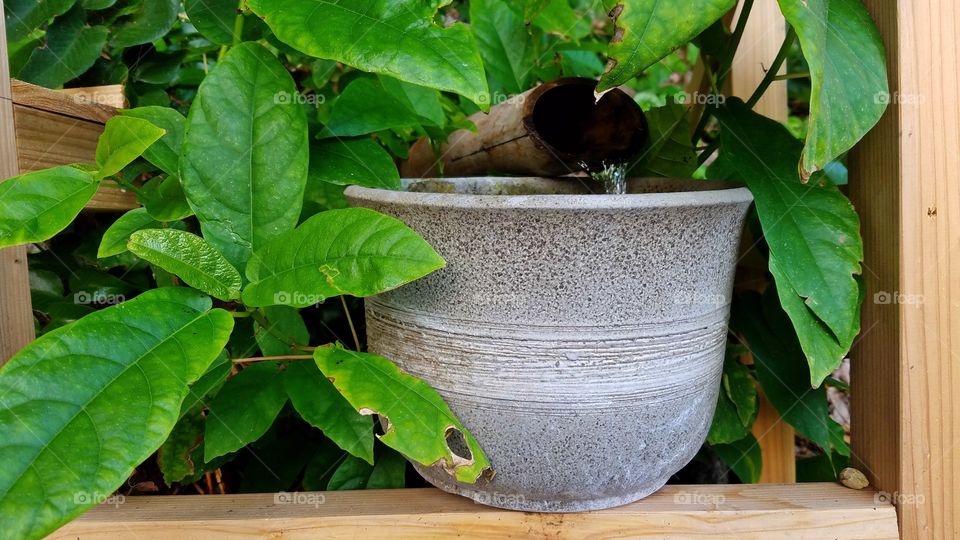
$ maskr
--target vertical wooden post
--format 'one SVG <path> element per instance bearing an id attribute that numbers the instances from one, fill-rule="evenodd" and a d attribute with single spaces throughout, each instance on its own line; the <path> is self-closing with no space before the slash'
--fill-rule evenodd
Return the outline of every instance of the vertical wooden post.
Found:
<path id="1" fill-rule="evenodd" d="M 35 338 L 31 305 L 27 266 L 26 249 L 24 245 L 0 250 L 0 366 L 14 354 Z M 0 24 L 0 181 L 19 174 L 19 168 L 15 135 L 13 108 L 5 30 L 5 26 Z"/>
<path id="2" fill-rule="evenodd" d="M 954 538 L 960 529 L 960 419 L 960 292 L 960 83 L 957 72 L 960 61 L 960 3 L 929 0 L 864 0 L 886 43 L 891 86 L 890 109 L 879 125 L 850 157 L 851 195 L 860 212 L 866 248 L 864 330 L 852 360 L 852 422 L 854 459 L 878 488 L 897 505 L 903 538 Z"/>
<path id="3" fill-rule="evenodd" d="M 732 95 L 746 99 L 754 92 L 779 51 L 786 34 L 786 24 L 776 0 L 755 0 L 738 51 L 731 68 L 730 78 Z M 796 481 L 794 429 L 781 419 L 777 411 L 767 399 L 761 396 L 760 410 L 752 431 L 762 447 L 763 465 L 760 483 L 791 483 Z M 771 85 L 755 108 L 758 113 L 785 123 L 788 116 L 787 89 L 785 81 L 778 81 Z M 733 20 L 735 24 L 739 14 L 739 7 Z"/>

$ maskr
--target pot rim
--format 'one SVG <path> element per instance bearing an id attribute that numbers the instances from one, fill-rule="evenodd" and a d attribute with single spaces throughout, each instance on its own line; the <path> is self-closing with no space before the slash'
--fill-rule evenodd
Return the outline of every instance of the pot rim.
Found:
<path id="1" fill-rule="evenodd" d="M 686 190 L 642 193 L 629 193 L 624 195 L 563 193 L 557 194 L 528 194 L 516 195 L 453 193 L 414 191 L 400 191 L 352 185 L 346 188 L 345 195 L 350 200 L 423 207 L 503 209 L 562 209 L 585 210 L 711 206 L 734 204 L 748 204 L 754 200 L 750 191 L 742 183 L 724 182 L 730 186 L 717 189 Z M 569 186 L 571 181 L 536 177 L 491 177 L 418 178 L 402 180 L 404 189 L 412 184 L 427 181 L 437 181 L 445 183 L 472 182 L 487 180 L 509 180 L 511 184 L 524 184 L 533 181 L 540 185 Z M 651 178 L 656 181 L 685 184 L 692 186 L 705 182 L 712 187 L 719 183 L 691 179 Z M 644 178 L 631 178 L 631 183 Z"/>

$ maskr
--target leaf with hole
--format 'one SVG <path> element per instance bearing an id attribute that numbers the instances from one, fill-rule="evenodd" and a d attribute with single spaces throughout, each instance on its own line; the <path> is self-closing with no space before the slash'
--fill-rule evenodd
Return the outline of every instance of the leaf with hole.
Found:
<path id="1" fill-rule="evenodd" d="M 329 297 L 345 294 L 361 297 L 382 293 L 428 274 L 445 265 L 443 259 L 415 232 L 397 219 L 363 208 L 329 210 L 310 218 L 294 230 L 278 238 L 256 253 L 247 267 L 246 273 L 250 283 L 243 291 L 243 300 L 246 305 L 255 307 L 280 304 L 296 307 L 307 307 Z"/>
<path id="2" fill-rule="evenodd" d="M 372 354 L 348 351 L 337 344 L 316 349 L 314 354 L 318 367 L 333 383 L 336 388 L 359 413 L 366 414 L 377 414 L 385 424 L 384 434 L 378 438 L 385 444 L 409 458 L 427 466 L 439 465 L 459 482 L 474 483 L 482 475 L 492 474 L 489 463 L 479 444 L 454 415 L 440 395 L 427 383 L 401 370 L 389 360 Z M 462 435 L 466 450 L 459 450 L 469 455 L 457 455 L 449 446 L 447 437 Z"/>
<path id="3" fill-rule="evenodd" d="M 0 471 L 0 531 L 13 538 L 41 538 L 113 492 L 162 444 L 178 419 L 179 409 L 191 383 L 201 375 L 223 347 L 232 329 L 232 317 L 225 311 L 211 308 L 210 299 L 195 291 L 183 288 L 153 290 L 123 304 L 97 311 L 72 324 L 46 334 L 15 355 L 0 372 L 0 429 L 3 433 L 0 455 L 4 464 Z"/>
<path id="4" fill-rule="evenodd" d="M 227 301 L 239 298 L 242 285 L 242 279 L 238 271 L 212 246 L 202 238 L 191 233 L 174 229 L 149 229 L 134 232 L 130 237 L 128 247 L 130 251 L 139 257 L 179 277 L 187 284 L 219 299 Z"/>

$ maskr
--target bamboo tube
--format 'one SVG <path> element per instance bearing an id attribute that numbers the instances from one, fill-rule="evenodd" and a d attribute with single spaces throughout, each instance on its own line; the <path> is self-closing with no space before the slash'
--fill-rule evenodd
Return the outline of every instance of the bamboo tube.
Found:
<path id="1" fill-rule="evenodd" d="M 596 80 L 582 78 L 565 78 L 546 83 L 492 107 L 489 113 L 478 113 L 470 117 L 476 126 L 476 132 L 464 129 L 451 133 L 437 156 L 426 137 L 418 141 L 411 148 L 408 160 L 400 166 L 403 177 L 474 176 L 490 174 L 507 174 L 545 176 L 562 176 L 583 170 L 582 163 L 592 166 L 630 158 L 640 150 L 647 135 L 646 121 L 639 106 L 623 91 L 615 89 L 605 93 L 598 101 L 594 93 Z"/>

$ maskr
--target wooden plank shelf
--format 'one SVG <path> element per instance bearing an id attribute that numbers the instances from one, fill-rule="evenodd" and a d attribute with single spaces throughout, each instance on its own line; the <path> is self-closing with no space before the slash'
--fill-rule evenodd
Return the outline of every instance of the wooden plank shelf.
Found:
<path id="1" fill-rule="evenodd" d="M 744 539 L 780 537 L 805 538 L 885 539 L 899 537 L 895 509 L 871 491 L 856 491 L 831 483 L 785 485 L 672 485 L 637 503 L 602 511 L 565 514 L 544 514 L 498 510 L 432 488 L 311 493 L 126 497 L 97 507 L 49 536 L 53 539 L 105 539 L 128 538 L 147 539 L 264 538 L 358 538 L 425 539 L 464 536 L 472 538 L 695 538 L 700 537 Z"/>
<path id="2" fill-rule="evenodd" d="M 12 79 L 11 84 L 16 145 L 19 172 L 23 173 L 71 163 L 93 163 L 97 142 L 106 121 L 116 114 L 118 109 L 108 104 L 122 104 L 123 96 L 120 85 L 60 91 L 51 90 Z M 105 182 L 86 208 L 92 211 L 125 211 L 139 206 L 134 194 L 110 182 Z"/>

